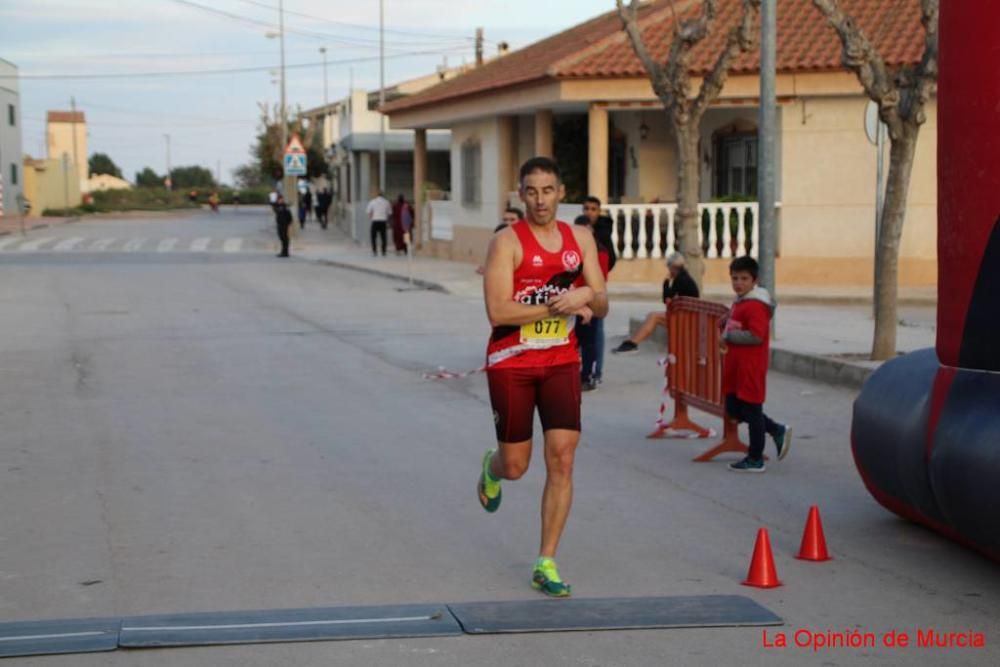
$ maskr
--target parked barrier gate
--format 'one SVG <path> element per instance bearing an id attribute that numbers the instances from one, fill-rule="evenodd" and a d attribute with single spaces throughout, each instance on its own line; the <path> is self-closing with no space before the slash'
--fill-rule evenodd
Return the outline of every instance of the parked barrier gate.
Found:
<path id="1" fill-rule="evenodd" d="M 651 438 L 683 437 L 680 432 L 694 433 L 697 438 L 710 438 L 714 432 L 694 422 L 688 414 L 688 408 L 692 407 L 722 418 L 724 423 L 722 439 L 717 445 L 695 458 L 695 462 L 706 462 L 723 453 L 747 453 L 748 447 L 738 439 L 738 423 L 726 417 L 722 389 L 722 365 L 720 320 L 729 312 L 727 308 L 719 304 L 688 297 L 677 297 L 670 301 L 666 312 L 668 351 L 666 366 L 666 390 L 675 405 L 674 418 L 667 424 L 661 416 L 654 431 L 646 437 Z"/>

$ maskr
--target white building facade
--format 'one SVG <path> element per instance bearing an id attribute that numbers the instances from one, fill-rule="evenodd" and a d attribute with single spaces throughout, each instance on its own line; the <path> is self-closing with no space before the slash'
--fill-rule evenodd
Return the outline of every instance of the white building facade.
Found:
<path id="1" fill-rule="evenodd" d="M 18 78 L 18 68 L 13 64 L 0 58 L 0 216 L 12 216 L 18 214 L 18 200 L 23 191 L 22 146 L 22 122 L 19 97 Z"/>

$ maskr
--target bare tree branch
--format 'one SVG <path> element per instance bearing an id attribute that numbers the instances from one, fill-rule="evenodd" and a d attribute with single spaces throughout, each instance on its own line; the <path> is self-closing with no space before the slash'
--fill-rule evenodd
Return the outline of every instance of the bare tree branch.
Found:
<path id="1" fill-rule="evenodd" d="M 939 0 L 922 0 L 922 14 L 921 21 L 926 31 L 924 52 L 921 62 L 916 69 L 914 85 L 914 108 L 916 113 L 914 120 L 920 124 L 924 123 L 926 119 L 924 108 L 931 96 L 936 90 L 938 71 L 938 48 Z"/>
<path id="2" fill-rule="evenodd" d="M 900 92 L 889 72 L 880 54 L 854 22 L 852 18 L 842 13 L 837 0 L 813 0 L 814 7 L 820 10 L 837 33 L 843 47 L 843 60 L 845 67 L 856 74 L 867 95 L 879 105 L 881 119 L 888 125 L 891 136 L 899 136 L 902 130 L 898 108 Z"/>
<path id="3" fill-rule="evenodd" d="M 634 50 L 648 73 L 655 86 L 657 80 L 662 80 L 662 67 L 653 59 L 644 42 L 638 24 L 638 14 L 639 0 L 632 0 L 626 9 L 622 0 L 616 0 L 616 4 L 623 27 L 631 42 Z"/>
<path id="4" fill-rule="evenodd" d="M 739 23 L 731 29 L 727 37 L 726 45 L 718 57 L 711 72 L 703 79 L 699 94 L 694 103 L 694 107 L 700 114 L 719 96 L 728 77 L 730 67 L 736 57 L 753 49 L 755 44 L 754 24 L 760 9 L 760 0 L 743 0 L 743 12 Z"/>

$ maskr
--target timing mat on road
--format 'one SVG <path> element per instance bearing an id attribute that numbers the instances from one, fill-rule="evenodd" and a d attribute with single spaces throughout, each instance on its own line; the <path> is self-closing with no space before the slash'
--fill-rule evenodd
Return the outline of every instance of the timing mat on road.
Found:
<path id="1" fill-rule="evenodd" d="M 186 646 L 280 642 L 431 637 L 509 633 L 780 625 L 783 619 L 752 600 L 743 596 L 712 595 L 702 596 L 544 600 L 296 609 L 195 613 L 103 619 L 79 619 L 0 623 L 0 657 L 109 651 L 119 648 L 154 648 Z"/>

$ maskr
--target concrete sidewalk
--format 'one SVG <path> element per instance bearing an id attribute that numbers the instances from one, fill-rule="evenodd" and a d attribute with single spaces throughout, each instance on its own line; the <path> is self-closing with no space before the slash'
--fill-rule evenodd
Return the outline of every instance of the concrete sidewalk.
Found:
<path id="1" fill-rule="evenodd" d="M 797 288 L 781 287 L 772 346 L 772 369 L 804 378 L 859 388 L 879 363 L 868 361 L 874 327 L 870 305 L 859 304 L 860 292 L 855 288 Z M 482 280 L 471 264 L 424 257 L 373 257 L 366 248 L 342 238 L 334 243 L 316 244 L 311 242 L 308 231 L 301 240 L 298 255 L 309 260 L 407 282 L 411 279 L 416 287 L 443 291 L 468 299 L 482 299 Z M 635 329 L 646 313 L 659 307 L 660 285 L 638 287 L 631 283 L 618 284 L 612 281 L 608 286 L 613 309 L 605 323 L 608 351 Z M 928 291 L 923 295 L 915 293 L 909 302 L 917 305 L 901 306 L 897 348 L 901 354 L 935 345 L 936 311 Z M 661 331 L 643 346 L 643 353 L 662 356 L 665 339 Z M 716 286 L 706 290 L 706 299 L 728 304 L 733 300 L 731 294 Z"/>

